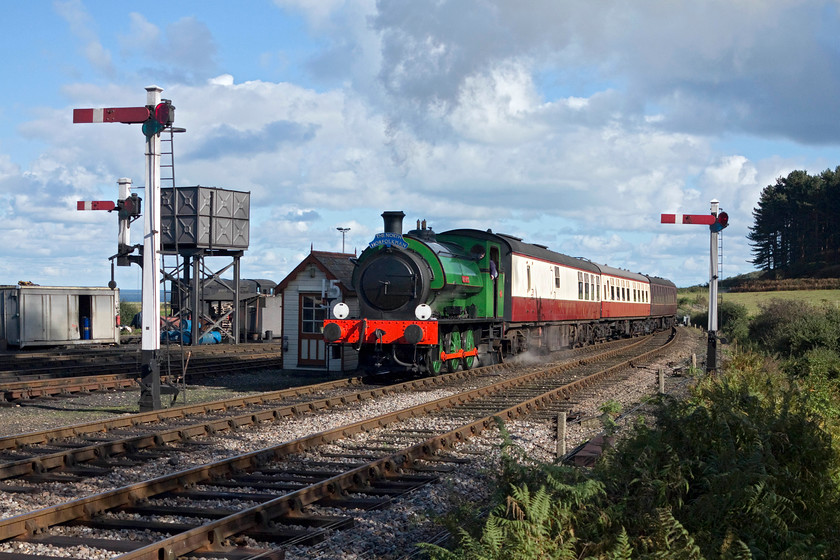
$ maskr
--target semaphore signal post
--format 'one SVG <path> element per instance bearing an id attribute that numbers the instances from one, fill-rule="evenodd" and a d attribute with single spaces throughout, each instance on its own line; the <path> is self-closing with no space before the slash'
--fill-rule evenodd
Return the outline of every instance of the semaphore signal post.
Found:
<path id="1" fill-rule="evenodd" d="M 710 269 L 709 292 L 708 332 L 708 341 L 706 365 L 707 372 L 714 372 L 717 368 L 717 338 L 718 322 L 717 309 L 718 287 L 718 235 L 728 224 L 728 213 L 719 211 L 719 201 L 714 198 L 711 202 L 711 214 L 690 215 L 686 214 L 661 214 L 661 224 L 691 224 L 708 225 L 710 230 Z"/>
<path id="2" fill-rule="evenodd" d="M 160 132 L 171 126 L 174 119 L 174 107 L 169 100 L 161 100 L 161 88 L 153 85 L 145 88 L 147 93 L 146 105 L 141 107 L 94 109 L 74 109 L 73 123 L 109 123 L 142 124 L 142 130 L 145 137 L 145 187 L 146 209 L 144 213 L 144 242 L 142 248 L 142 349 L 140 411 L 156 410 L 161 408 L 161 389 L 158 356 L 160 348 L 160 303 L 159 299 L 160 273 L 160 188 Z M 129 198 L 128 189 L 121 178 L 120 194 L 121 200 L 116 203 L 106 201 L 80 202 L 78 210 L 96 209 L 109 210 L 116 209 L 135 216 L 139 213 L 139 199 L 134 195 Z M 128 256 L 126 251 L 131 252 L 121 223 L 118 257 L 118 264 L 128 265 L 140 261 Z"/>

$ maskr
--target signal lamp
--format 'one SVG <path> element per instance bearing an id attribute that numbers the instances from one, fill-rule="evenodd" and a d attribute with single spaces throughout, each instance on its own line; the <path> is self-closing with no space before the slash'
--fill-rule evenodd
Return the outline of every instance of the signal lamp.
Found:
<path id="1" fill-rule="evenodd" d="M 149 138 L 159 133 L 168 126 L 172 124 L 174 120 L 174 112 L 175 108 L 169 100 L 165 100 L 154 107 L 148 106 L 150 117 L 143 123 L 142 130 L 145 136 Z"/>
<path id="2" fill-rule="evenodd" d="M 727 212 L 720 212 L 717 216 L 715 221 L 710 227 L 711 232 L 719 232 L 728 226 L 728 222 L 729 218 Z"/>

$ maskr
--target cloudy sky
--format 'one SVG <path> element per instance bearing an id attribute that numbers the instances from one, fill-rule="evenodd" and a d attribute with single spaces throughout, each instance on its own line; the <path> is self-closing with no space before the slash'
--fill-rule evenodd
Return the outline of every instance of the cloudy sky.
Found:
<path id="1" fill-rule="evenodd" d="M 175 124 L 188 130 L 175 141 L 177 185 L 203 185 L 251 192 L 251 244 L 243 260 L 242 277 L 282 280 L 311 250 L 341 251 L 340 227 L 348 227 L 346 251 L 362 250 L 381 228 L 383 210 L 404 210 L 407 226 L 423 218 L 437 231 L 465 227 L 509 233 L 560 252 L 627 269 L 671 278 L 681 287 L 709 281 L 709 228 L 658 224 L 660 212 L 707 213 L 714 197 L 729 214 L 731 226 L 724 233 L 724 277 L 753 270 L 746 236 L 761 189 L 798 168 L 815 174 L 840 164 L 840 4 L 836 1 L 782 0 L 634 1 L 496 0 L 251 0 L 239 3 L 217 0 L 174 1 L 165 4 L 119 3 L 108 0 L 36 0 L 3 4 L 4 85 L 0 97 L 0 285 L 26 280 L 45 285 L 105 285 L 111 276 L 107 258 L 116 252 L 116 216 L 102 212 L 76 212 L 76 200 L 117 200 L 117 178 L 129 177 L 142 187 L 145 143 L 139 125 L 72 124 L 72 108 L 144 106 L 146 85 L 158 84 L 177 108 Z M 138 266 L 116 271 L 120 288 L 140 288 Z M 143 242 L 135 226 L 133 243 Z"/>

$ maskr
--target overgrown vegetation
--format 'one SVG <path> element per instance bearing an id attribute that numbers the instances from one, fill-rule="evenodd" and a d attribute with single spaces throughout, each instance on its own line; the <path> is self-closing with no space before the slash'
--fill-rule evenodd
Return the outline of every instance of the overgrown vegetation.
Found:
<path id="1" fill-rule="evenodd" d="M 840 278 L 789 278 L 791 279 L 767 280 L 755 280 L 747 281 L 733 286 L 728 289 L 732 292 L 759 292 L 782 291 L 809 290 L 833 290 L 840 289 Z"/>
<path id="2" fill-rule="evenodd" d="M 740 341 L 745 340 L 748 334 L 749 325 L 748 321 L 747 310 L 745 306 L 731 302 L 723 301 L 718 306 L 718 332 L 729 340 L 736 340 Z M 691 316 L 691 325 L 702 328 L 706 328 L 708 324 L 708 308 L 696 311 Z"/>
<path id="3" fill-rule="evenodd" d="M 639 424 L 610 450 L 592 471 L 583 471 L 556 464 L 538 464 L 513 445 L 503 429 L 503 469 L 496 483 L 499 491 L 495 509 L 479 524 L 473 521 L 463 524 L 455 550 L 426 547 L 432 559 L 520 560 L 549 558 L 588 559 L 840 559 L 840 375 L 840 311 L 833 306 L 811 307 L 778 301 L 766 305 L 752 321 L 738 308 L 721 309 L 721 319 L 742 343 L 742 350 L 730 357 L 723 375 L 701 379 L 686 400 L 662 399 L 653 427 Z M 616 411 L 613 402 L 601 408 L 606 417 Z"/>

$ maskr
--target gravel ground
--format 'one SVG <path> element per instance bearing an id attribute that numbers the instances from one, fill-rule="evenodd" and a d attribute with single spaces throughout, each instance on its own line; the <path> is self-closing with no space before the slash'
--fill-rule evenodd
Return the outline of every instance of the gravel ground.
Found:
<path id="1" fill-rule="evenodd" d="M 416 549 L 413 543 L 434 540 L 441 530 L 435 520 L 455 505 L 480 501 L 490 493 L 490 474 L 498 467 L 498 434 L 492 432 L 462 445 L 457 454 L 474 460 L 470 466 L 459 466 L 455 474 L 445 477 L 441 484 L 432 484 L 383 511 L 358 513 L 355 530 L 340 532 L 318 547 L 290 548 L 286 558 L 402 558 Z M 344 410 L 316 416 L 307 415 L 280 425 L 276 423 L 254 429 L 242 430 L 214 439 L 214 444 L 201 453 L 182 457 L 175 452 L 152 466 L 146 464 L 140 473 L 122 469 L 111 476 L 78 484 L 40 484 L 41 492 L 33 495 L 0 495 L 0 515 L 5 517 L 145 479 L 153 472 L 159 474 L 180 470 L 197 461 L 210 461 L 260 448 L 327 428 L 352 422 L 378 411 L 393 410 L 444 396 L 447 391 L 438 390 L 420 394 L 410 394 L 364 402 Z M 631 410 L 658 391 L 657 371 L 661 368 L 666 372 L 666 391 L 685 392 L 690 377 L 683 376 L 692 354 L 704 351 L 705 334 L 688 328 L 682 342 L 669 355 L 635 371 L 636 375 L 609 388 L 577 399 L 573 408 L 585 418 L 597 415 L 602 404 L 609 400 L 619 401 L 625 411 Z M 114 393 L 92 394 L 30 406 L 0 408 L 0 425 L 4 434 L 37 430 L 135 411 L 139 394 L 136 390 Z M 230 379 L 219 377 L 212 387 L 188 388 L 187 401 L 191 403 L 262 390 L 282 388 L 274 385 L 288 382 L 287 376 L 281 371 L 268 371 L 247 375 L 239 374 Z M 526 420 L 513 421 L 507 426 L 514 440 L 534 459 L 551 462 L 555 453 L 556 429 L 553 421 Z M 571 449 L 600 432 L 600 424 L 596 421 L 569 423 L 566 440 L 567 449 Z M 78 558 L 107 558 L 109 554 L 91 550 L 78 552 Z M 21 543 L 1 543 L 0 551 L 24 552 Z M 333 511 L 313 507 L 311 511 L 347 515 L 346 511 Z M 628 421 L 646 412 L 643 406 L 628 416 Z M 38 554 L 59 553 L 41 550 Z"/>
<path id="2" fill-rule="evenodd" d="M 98 392 L 43 399 L 36 399 L 22 404 L 0 405 L 0 436 L 5 436 L 92 421 L 108 419 L 139 412 L 140 393 L 138 388 L 129 390 Z M 305 375 L 278 370 L 269 369 L 253 372 L 239 372 L 229 375 L 220 374 L 216 377 L 202 380 L 202 385 L 187 385 L 185 393 L 178 396 L 173 406 L 171 395 L 162 395 L 161 400 L 164 407 L 185 405 L 224 399 L 250 394 L 321 382 L 333 379 L 320 374 Z"/>

